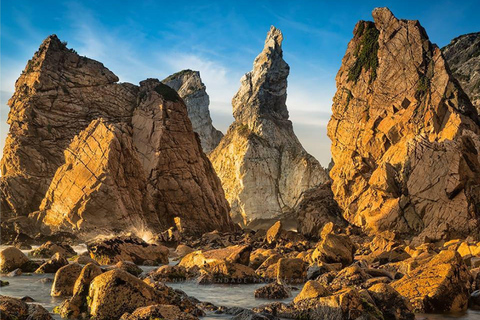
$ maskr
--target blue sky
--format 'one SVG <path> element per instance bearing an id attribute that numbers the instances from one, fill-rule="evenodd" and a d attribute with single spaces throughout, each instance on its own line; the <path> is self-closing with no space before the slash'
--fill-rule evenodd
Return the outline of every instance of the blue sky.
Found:
<path id="1" fill-rule="evenodd" d="M 199 70 L 209 92 L 211 103 L 210 108 L 215 127 L 225 132 L 232 120 L 230 100 L 238 89 L 241 76 L 252 68 L 253 60 L 263 47 L 264 38 L 271 24 L 281 29 L 284 35 L 284 58 L 291 67 L 287 103 L 295 130 L 305 148 L 326 166 L 330 159 L 330 143 L 326 133 L 326 125 L 330 116 L 331 100 L 335 91 L 335 76 L 357 20 L 371 20 L 371 9 L 381 6 L 388 6 L 398 18 L 418 19 L 427 31 L 431 41 L 441 46 L 448 44 L 451 39 L 462 34 L 480 31 L 479 1 L 270 1 L 59 1 L 1 0 L 0 103 L 0 145 L 1 151 L 8 128 L 6 121 L 8 110 L 6 102 L 13 92 L 15 81 L 44 38 L 54 33 L 80 54 L 101 61 L 124 82 L 136 83 L 148 77 L 163 79 L 170 74 L 186 68 Z"/>

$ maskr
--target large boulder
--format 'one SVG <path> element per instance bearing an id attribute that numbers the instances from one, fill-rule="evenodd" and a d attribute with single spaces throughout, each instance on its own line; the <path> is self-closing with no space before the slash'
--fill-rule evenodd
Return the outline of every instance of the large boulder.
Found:
<path id="1" fill-rule="evenodd" d="M 100 320 L 105 319 L 119 318 L 126 312 L 131 312 L 140 307 L 144 307 L 149 305 L 160 304 L 163 302 L 163 298 L 155 289 L 144 282 L 124 271 L 117 269 L 113 269 L 94 278 L 90 285 L 88 299 L 87 299 L 90 315 Z"/>
<path id="2" fill-rule="evenodd" d="M 444 250 L 427 262 L 414 269 L 406 276 L 397 281 L 392 283 L 393 288 L 397 290 L 401 295 L 409 299 L 416 311 L 432 313 L 455 312 L 466 311 L 468 304 L 471 276 L 464 262 L 461 257 L 456 251 L 450 250 Z"/>
<path id="3" fill-rule="evenodd" d="M 281 283 L 302 283 L 306 280 L 307 272 L 307 268 L 306 264 L 302 259 L 296 258 L 280 258 L 277 263 L 277 281 Z"/>
<path id="4" fill-rule="evenodd" d="M 63 266 L 58 270 L 55 275 L 51 290 L 51 296 L 72 296 L 75 283 L 81 272 L 82 268 L 78 263 L 74 263 Z"/>
<path id="5" fill-rule="evenodd" d="M 73 248 L 69 245 L 65 243 L 55 243 L 51 241 L 47 241 L 39 247 L 29 252 L 29 255 L 36 258 L 48 258 L 52 257 L 55 253 L 59 253 L 63 256 L 67 258 L 74 257 L 76 253 Z"/>
<path id="6" fill-rule="evenodd" d="M 173 320 L 197 320 L 199 319 L 195 316 L 181 311 L 179 307 L 172 305 L 150 305 L 152 306 L 142 307 L 137 309 L 133 312 L 131 314 L 127 313 L 123 314 L 120 320 L 150 320 L 154 319 Z"/>
<path id="7" fill-rule="evenodd" d="M 312 261 L 322 261 L 328 263 L 340 263 L 344 266 L 350 265 L 353 261 L 354 254 L 356 250 L 355 246 L 348 235 L 342 234 L 335 234 L 333 230 L 333 223 L 330 222 L 323 227 L 321 234 L 321 241 L 317 245 L 311 257 Z"/>
<path id="8" fill-rule="evenodd" d="M 205 265 L 218 263 L 222 262 L 237 263 L 242 264 L 248 266 L 250 261 L 250 255 L 252 248 L 249 246 L 236 245 L 220 249 L 216 249 L 203 252 L 201 251 L 195 251 L 186 255 L 186 256 L 181 259 L 179 266 L 185 267 L 186 269 L 190 269 L 195 267 L 200 268 L 204 267 Z"/>
<path id="9" fill-rule="evenodd" d="M 40 274 L 47 273 L 56 273 L 60 268 L 69 264 L 68 260 L 63 256 L 59 253 L 57 252 L 47 261 L 40 266 L 35 272 Z"/>
<path id="10" fill-rule="evenodd" d="M 309 280 L 311 281 L 306 282 L 300 293 L 294 298 L 294 303 L 297 303 L 302 300 L 312 299 L 316 299 L 322 297 L 324 297 L 330 295 L 330 291 L 329 289 L 318 282 L 314 280 Z"/>
<path id="11" fill-rule="evenodd" d="M 31 262 L 25 254 L 18 249 L 14 247 L 8 247 L 0 252 L 0 272 L 5 273 L 10 272 L 18 268 L 22 269 L 22 271 L 31 272 L 35 270 L 35 264 Z"/>
<path id="12" fill-rule="evenodd" d="M 280 284 L 276 282 L 274 282 L 266 285 L 255 290 L 254 294 L 255 298 L 270 299 L 283 299 L 287 298 L 291 296 L 291 292 L 289 288 L 282 284 Z"/>
<path id="13" fill-rule="evenodd" d="M 375 304 L 380 310 L 382 312 L 385 319 L 406 320 L 412 320 L 416 318 L 412 311 L 413 309 L 409 301 L 404 297 L 400 295 L 397 291 L 387 284 L 383 284 L 379 283 L 372 286 L 368 288 L 368 292 L 375 302 Z"/>
<path id="14" fill-rule="evenodd" d="M 320 238 L 320 234 L 323 226 L 330 222 L 334 223 L 336 226 L 344 228 L 348 226 L 348 222 L 343 218 L 341 210 L 334 199 L 330 180 L 329 182 L 305 191 L 302 195 L 295 209 L 295 217 L 297 215 L 298 231 L 309 238 L 316 239 Z"/>
<path id="15" fill-rule="evenodd" d="M 359 21 L 356 26 L 336 78 L 337 91 L 333 99 L 332 114 L 327 131 L 332 143 L 331 151 L 334 165 L 330 172 L 334 196 L 348 221 L 373 234 L 387 230 L 393 230 L 408 238 L 416 237 L 437 240 L 478 235 L 480 208 L 477 204 L 480 198 L 480 140 L 479 136 L 480 130 L 477 111 L 452 75 L 439 48 L 430 42 L 424 28 L 417 21 L 397 19 L 388 8 L 376 8 L 372 13 L 374 21 Z"/>
<path id="16" fill-rule="evenodd" d="M 169 249 L 163 246 L 147 243 L 141 239 L 133 236 L 124 236 L 97 240 L 87 243 L 88 251 L 91 257 L 99 263 L 104 265 L 116 263 L 122 261 L 130 261 L 136 264 L 142 264 L 147 260 L 152 260 L 161 264 L 168 264 Z"/>
<path id="17" fill-rule="evenodd" d="M 289 72 L 289 66 L 283 59 L 282 43 L 283 37 L 281 31 L 272 26 L 266 37 L 264 48 L 254 61 L 253 70 L 245 74 L 241 80 L 241 86 L 232 100 L 234 121 L 216 148 L 208 155 L 220 179 L 227 198 L 231 206 L 231 214 L 234 222 L 258 228 L 268 227 L 277 220 L 289 220 L 287 216 L 294 208 L 303 192 L 328 180 L 327 174 L 316 159 L 306 152 L 293 131 L 286 104 L 287 92 L 287 79 Z M 291 219 L 296 223 L 296 216 Z"/>
<path id="18" fill-rule="evenodd" d="M 38 304 L 27 304 L 21 299 L 0 295 L 0 314 L 2 320 L 53 320 L 53 319 L 49 312 L 45 308 Z"/>

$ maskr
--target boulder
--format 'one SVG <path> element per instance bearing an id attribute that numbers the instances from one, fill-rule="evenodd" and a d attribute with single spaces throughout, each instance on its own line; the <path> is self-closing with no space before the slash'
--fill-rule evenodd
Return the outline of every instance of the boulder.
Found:
<path id="1" fill-rule="evenodd" d="M 254 294 L 255 298 L 270 299 L 283 299 L 287 298 L 291 296 L 291 292 L 289 288 L 282 284 L 280 284 L 276 282 L 274 282 L 266 285 L 255 290 Z"/>
<path id="2" fill-rule="evenodd" d="M 468 308 L 475 310 L 480 310 L 480 290 L 475 290 L 477 291 L 472 292 L 469 298 L 468 304 Z"/>
<path id="3" fill-rule="evenodd" d="M 265 260 L 276 253 L 275 251 L 271 249 L 266 249 L 260 248 L 253 251 L 250 256 L 250 262 L 249 266 L 254 269 L 256 270 Z"/>
<path id="4" fill-rule="evenodd" d="M 180 260 L 179 266 L 185 267 L 187 270 L 193 268 L 201 268 L 209 264 L 222 263 L 220 262 L 237 263 L 242 264 L 248 266 L 250 261 L 250 255 L 252 248 L 249 246 L 234 245 L 226 248 L 210 250 L 205 252 L 199 251 L 195 251 L 187 255 Z"/>
<path id="5" fill-rule="evenodd" d="M 51 257 L 51 259 L 42 264 L 35 272 L 40 274 L 45 273 L 56 273 L 60 268 L 69 264 L 68 260 L 64 257 L 58 252 Z"/>
<path id="6" fill-rule="evenodd" d="M 302 259 L 294 258 L 280 258 L 277 263 L 277 281 L 280 283 L 303 283 L 306 279 L 306 263 Z"/>
<path id="7" fill-rule="evenodd" d="M 35 270 L 36 265 L 28 259 L 26 255 L 18 249 L 14 247 L 8 247 L 0 252 L 0 272 L 5 273 L 10 272 L 18 268 L 19 268 L 23 271 L 27 272 L 31 272 Z"/>
<path id="8" fill-rule="evenodd" d="M 272 244 L 278 241 L 280 238 L 282 234 L 283 229 L 282 228 L 282 222 L 280 221 L 278 221 L 270 227 L 267 231 L 265 238 L 265 240 L 268 244 Z"/>
<path id="9" fill-rule="evenodd" d="M 469 284 L 471 280 L 471 276 L 461 257 L 456 251 L 450 250 L 445 250 L 433 257 L 430 261 L 419 266 L 410 272 L 408 276 L 392 283 L 393 288 L 410 301 L 417 312 L 437 313 L 450 312 L 459 312 L 467 309 L 469 296 Z"/>
<path id="10" fill-rule="evenodd" d="M 8 320 L 53 320 L 50 314 L 45 308 L 40 305 L 36 304 L 28 304 L 21 300 L 16 298 L 0 295 L 0 309 L 1 319 Z"/>
<path id="11" fill-rule="evenodd" d="M 127 313 L 123 314 L 120 320 L 150 320 L 154 319 L 175 320 L 197 320 L 197 317 L 187 313 L 181 311 L 178 306 L 170 305 L 153 305 L 136 309 L 133 313 Z"/>
<path id="12" fill-rule="evenodd" d="M 200 284 L 223 283 L 231 283 L 236 284 L 249 283 L 253 283 L 258 282 L 259 278 L 253 269 L 249 267 L 242 264 L 227 262 L 217 262 L 215 263 L 210 263 L 200 270 L 200 276 L 198 281 Z"/>
<path id="13" fill-rule="evenodd" d="M 343 267 L 350 265 L 353 261 L 354 254 L 356 250 L 355 246 L 348 235 L 342 234 L 335 234 L 332 229 L 334 224 L 328 223 L 323 229 L 321 233 L 322 239 L 317 245 L 312 255 L 311 259 L 316 262 L 337 263 L 342 263 Z"/>
<path id="14" fill-rule="evenodd" d="M 368 292 L 375 302 L 375 304 L 380 310 L 382 312 L 385 319 L 405 320 L 414 320 L 415 316 L 412 311 L 413 309 L 410 303 L 406 298 L 401 296 L 398 292 L 389 285 L 382 283 L 378 283 L 368 288 Z"/>
<path id="15" fill-rule="evenodd" d="M 294 298 L 294 303 L 297 303 L 302 300 L 311 299 L 316 299 L 322 297 L 324 297 L 330 295 L 330 291 L 329 289 L 318 282 L 313 280 L 309 280 L 311 281 L 306 282 L 300 293 Z"/>
<path id="16" fill-rule="evenodd" d="M 69 245 L 65 243 L 56 243 L 49 241 L 43 244 L 39 247 L 29 252 L 29 255 L 36 258 L 49 258 L 58 252 L 63 256 L 67 258 L 70 258 L 76 255 L 76 253 L 73 248 Z"/>
<path id="17" fill-rule="evenodd" d="M 341 210 L 335 200 L 331 188 L 331 182 L 329 181 L 325 183 L 305 191 L 302 195 L 294 210 L 294 214 L 298 220 L 298 231 L 307 237 L 313 239 L 319 239 L 321 231 L 324 225 L 331 222 L 337 226 L 345 229 L 348 225 L 348 222 L 343 218 Z"/>
<path id="18" fill-rule="evenodd" d="M 144 282 L 124 271 L 115 269 L 97 276 L 93 279 L 90 285 L 88 297 L 87 301 L 90 315 L 99 320 L 117 318 L 121 317 L 126 312 L 133 312 L 138 308 L 163 303 L 163 297 L 150 286 Z"/>
<path id="19" fill-rule="evenodd" d="M 129 273 L 133 275 L 138 277 L 143 271 L 142 269 L 132 262 L 128 261 L 121 261 L 116 264 L 115 264 L 114 268 L 120 269 Z"/>
<path id="20" fill-rule="evenodd" d="M 152 260 L 162 264 L 168 264 L 169 249 L 164 246 L 147 243 L 141 239 L 133 236 L 122 236 L 112 238 L 97 240 L 87 243 L 88 251 L 91 257 L 99 263 L 103 265 L 112 264 L 122 261 L 130 261 L 136 264 L 141 264 L 148 260 Z"/>
<path id="21" fill-rule="evenodd" d="M 51 290 L 51 296 L 72 296 L 75 283 L 81 272 L 83 268 L 79 264 L 75 263 L 71 263 L 73 264 L 68 264 L 58 269 L 55 275 Z"/>
<path id="22" fill-rule="evenodd" d="M 63 304 L 60 306 L 59 311 L 63 318 L 76 318 L 80 317 L 84 315 L 87 316 L 88 307 L 87 304 L 87 298 L 89 291 L 89 287 L 91 282 L 94 278 L 103 273 L 99 266 L 92 263 L 89 263 L 82 268 L 80 273 L 74 282 L 72 293 L 73 296 L 69 299 L 65 300 Z"/>
<path id="23" fill-rule="evenodd" d="M 194 251 L 195 251 L 194 249 L 186 245 L 181 244 L 179 245 L 178 245 L 175 251 L 175 254 L 179 257 L 181 258 Z"/>

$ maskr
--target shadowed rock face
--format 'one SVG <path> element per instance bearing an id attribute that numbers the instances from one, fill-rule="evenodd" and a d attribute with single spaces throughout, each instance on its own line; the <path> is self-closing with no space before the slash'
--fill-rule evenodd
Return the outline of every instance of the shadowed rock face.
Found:
<path id="1" fill-rule="evenodd" d="M 254 61 L 253 71 L 246 73 L 241 80 L 241 87 L 232 100 L 234 121 L 216 149 L 209 156 L 216 171 L 220 178 L 228 200 L 232 208 L 231 214 L 234 220 L 246 224 L 254 222 L 259 227 L 258 221 L 264 221 L 267 226 L 280 218 L 294 207 L 304 191 L 325 182 L 328 178 L 324 170 L 316 160 L 304 150 L 293 131 L 292 123 L 288 119 L 286 103 L 287 76 L 290 68 L 284 60 L 281 45 L 283 38 L 281 31 L 272 27 L 267 36 L 264 49 Z"/>
<path id="2" fill-rule="evenodd" d="M 328 126 L 328 135 L 332 141 L 332 156 L 335 164 L 330 172 L 333 193 L 347 220 L 372 232 L 391 230 L 410 236 L 418 235 L 439 239 L 477 234 L 479 211 L 478 207 L 480 196 L 479 176 L 480 168 L 478 151 L 480 146 L 477 111 L 450 73 L 440 49 L 430 43 L 425 31 L 417 21 L 399 20 L 386 8 L 378 8 L 373 11 L 374 22 L 361 21 L 357 24 L 336 78 L 337 88 L 332 109 L 333 114 Z"/>
<path id="3" fill-rule="evenodd" d="M 194 132 L 184 103 L 175 91 L 155 79 L 144 80 L 139 86 L 126 83 L 117 83 L 118 78 L 100 63 L 78 55 L 58 40 L 57 36 L 50 36 L 42 44 L 17 81 L 15 93 L 9 102 L 11 109 L 8 121 L 10 128 L 1 162 L 2 176 L 0 184 L 2 219 L 27 215 L 39 209 L 33 216 L 53 230 L 92 232 L 130 230 L 137 233 L 162 230 L 174 225 L 177 216 L 184 231 L 195 234 L 216 229 L 230 230 L 233 225 L 228 215 L 229 208 L 220 183 Z"/>
<path id="4" fill-rule="evenodd" d="M 206 92 L 206 88 L 201 79 L 199 71 L 183 70 L 168 77 L 162 81 L 165 84 L 176 90 L 185 103 L 187 107 L 189 119 L 191 120 L 193 129 L 199 136 L 204 153 L 210 153 L 218 144 L 223 136 L 222 132 L 214 128 L 210 117 L 209 106 L 209 97 Z"/>
<path id="5" fill-rule="evenodd" d="M 451 41 L 450 44 L 441 49 L 444 56 L 447 61 L 453 76 L 457 79 L 475 107 L 480 111 L 480 32 L 462 35 L 456 38 Z"/>

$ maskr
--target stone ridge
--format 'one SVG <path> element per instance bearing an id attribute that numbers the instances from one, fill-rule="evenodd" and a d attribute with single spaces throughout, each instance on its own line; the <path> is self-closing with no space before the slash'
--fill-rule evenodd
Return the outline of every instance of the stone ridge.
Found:
<path id="1" fill-rule="evenodd" d="M 477 112 L 458 84 L 451 75 L 440 50 L 428 40 L 428 36 L 418 21 L 399 20 L 386 8 L 377 8 L 373 12 L 374 23 L 361 21 L 355 26 L 353 38 L 349 44 L 336 78 L 337 90 L 333 100 L 332 115 L 328 127 L 328 135 L 332 141 L 331 149 L 334 165 L 330 172 L 333 193 L 347 220 L 373 233 L 390 229 L 407 237 L 442 239 L 474 235 L 478 229 L 480 189 L 478 152 L 480 144 Z"/>
<path id="2" fill-rule="evenodd" d="M 213 125 L 209 110 L 209 97 L 206 91 L 206 88 L 201 79 L 199 71 L 183 70 L 166 78 L 162 82 L 177 91 L 180 96 L 184 101 L 187 107 L 189 117 L 192 123 L 193 130 L 199 135 L 203 150 L 206 153 L 211 152 L 218 144 L 223 136 L 223 133 L 216 129 Z"/>
<path id="3" fill-rule="evenodd" d="M 295 135 L 292 124 L 288 119 L 288 111 L 285 103 L 286 99 L 287 77 L 289 73 L 289 65 L 284 61 L 281 45 L 283 39 L 282 32 L 272 26 L 266 38 L 264 49 L 255 59 L 253 69 L 242 78 L 240 88 L 232 100 L 233 112 L 235 120 L 217 147 L 209 156 L 216 171 L 220 178 L 228 200 L 231 206 L 231 214 L 235 222 L 257 228 L 268 227 L 276 220 L 286 218 L 296 205 L 304 191 L 326 182 L 328 177 L 318 161 L 306 152 Z"/>
<path id="4" fill-rule="evenodd" d="M 197 234 L 214 230 L 230 230 L 234 227 L 228 215 L 229 207 L 220 183 L 194 132 L 184 103 L 177 92 L 156 79 L 147 79 L 138 86 L 127 83 L 117 83 L 118 78 L 99 62 L 80 56 L 53 35 L 44 41 L 17 81 L 15 93 L 9 102 L 11 108 L 8 121 L 10 128 L 1 162 L 2 174 L 0 181 L 2 220 L 30 215 L 54 231 L 80 232 L 115 230 L 128 231 L 128 225 L 137 233 L 161 231 L 173 226 L 193 234 Z"/>
<path id="5" fill-rule="evenodd" d="M 447 61 L 453 75 L 459 82 L 464 90 L 468 95 L 471 101 L 480 113 L 480 32 L 462 35 L 454 39 L 446 46 L 441 49 L 444 56 Z"/>

